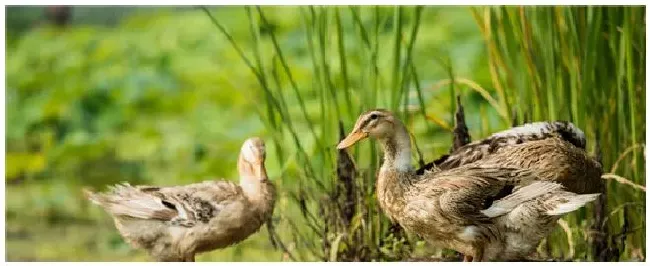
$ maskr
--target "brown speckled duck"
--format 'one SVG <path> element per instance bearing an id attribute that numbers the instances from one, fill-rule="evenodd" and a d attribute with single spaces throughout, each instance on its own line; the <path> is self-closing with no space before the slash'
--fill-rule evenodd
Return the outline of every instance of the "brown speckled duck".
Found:
<path id="1" fill-rule="evenodd" d="M 252 138 L 245 141 L 241 149 L 238 164 L 240 179 L 239 184 L 227 181 L 210 181 L 182 186 L 167 187 L 115 185 L 109 193 L 95 193 L 85 190 L 87 197 L 107 211 L 114 219 L 116 227 L 125 240 L 135 248 L 144 249 L 158 261 L 194 261 L 196 254 L 229 246 L 238 243 L 259 230 L 262 224 L 271 217 L 275 202 L 275 187 L 267 177 L 265 166 L 265 144 L 260 138 Z"/>
<path id="2" fill-rule="evenodd" d="M 596 198 L 598 194 L 578 194 L 567 190 L 564 186 L 587 186 L 575 180 L 599 178 L 590 176 L 593 172 L 590 168 L 600 168 L 599 164 L 587 157 L 583 150 L 564 140 L 550 137 L 540 141 L 523 142 L 517 145 L 505 145 L 484 158 L 448 169 L 433 168 L 418 175 L 412 167 L 410 138 L 405 126 L 388 111 L 379 109 L 361 114 L 351 133 L 339 143 L 338 148 L 344 149 L 367 137 L 375 138 L 381 145 L 384 153 L 384 160 L 378 174 L 376 192 L 380 206 L 386 215 L 410 232 L 416 233 L 433 244 L 456 250 L 464 254 L 467 261 L 516 260 L 522 259 L 533 251 L 539 242 L 553 227 L 560 216 L 580 208 Z"/>

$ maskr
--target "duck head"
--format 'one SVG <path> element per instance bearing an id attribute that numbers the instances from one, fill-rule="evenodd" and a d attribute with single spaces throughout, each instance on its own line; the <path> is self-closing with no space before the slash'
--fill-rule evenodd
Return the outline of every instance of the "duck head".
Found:
<path id="1" fill-rule="evenodd" d="M 401 124 L 390 111 L 383 109 L 375 109 L 361 114 L 356 122 L 352 131 L 347 137 L 340 142 L 337 147 L 339 149 L 344 149 L 349 147 L 366 138 L 371 137 L 381 141 L 394 135 L 396 130 Z"/>
<path id="2" fill-rule="evenodd" d="M 376 139 L 381 145 L 384 155 L 384 161 L 382 168 L 400 171 L 410 171 L 411 150 L 409 133 L 403 123 L 389 111 L 384 109 L 374 109 L 361 114 L 357 121 L 351 133 L 338 144 L 337 149 L 345 149 L 368 137 Z"/>
<path id="3" fill-rule="evenodd" d="M 263 140 L 257 137 L 253 137 L 246 140 L 242 146 L 240 153 L 238 164 L 238 168 L 241 176 L 251 176 L 256 177 L 261 180 L 264 180 L 268 178 L 267 173 L 265 167 L 265 160 L 266 156 L 265 149 L 265 144 Z"/>

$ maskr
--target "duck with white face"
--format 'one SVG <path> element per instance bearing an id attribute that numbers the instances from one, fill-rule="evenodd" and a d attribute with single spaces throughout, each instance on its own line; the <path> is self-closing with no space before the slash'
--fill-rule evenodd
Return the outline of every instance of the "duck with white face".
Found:
<path id="1" fill-rule="evenodd" d="M 456 250 L 464 254 L 467 261 L 512 260 L 522 259 L 533 251 L 537 244 L 553 227 L 555 221 L 564 214 L 577 209 L 594 200 L 598 194 L 579 195 L 568 191 L 556 180 L 559 175 L 566 179 L 578 179 L 582 176 L 571 176 L 573 171 L 556 172 L 556 166 L 574 166 L 579 168 L 581 163 L 590 164 L 575 159 L 584 159 L 580 149 L 572 145 L 564 145 L 561 140 L 525 143 L 505 148 L 484 160 L 480 160 L 451 169 L 428 171 L 421 175 L 417 175 L 411 164 L 411 152 L 410 137 L 406 128 L 390 111 L 377 109 L 363 113 L 358 119 L 349 135 L 338 144 L 337 149 L 345 149 L 366 138 L 374 138 L 379 142 L 384 154 L 384 160 L 377 177 L 376 193 L 381 208 L 390 219 L 398 223 L 408 231 L 416 233 L 435 245 Z M 538 161 L 550 158 L 555 161 L 546 163 Z M 532 166 L 532 161 L 541 166 Z"/>

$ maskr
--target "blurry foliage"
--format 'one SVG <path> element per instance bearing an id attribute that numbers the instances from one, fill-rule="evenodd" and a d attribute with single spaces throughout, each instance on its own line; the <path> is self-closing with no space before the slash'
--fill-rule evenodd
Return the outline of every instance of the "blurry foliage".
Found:
<path id="1" fill-rule="evenodd" d="M 125 178 L 118 171 L 134 163 L 146 169 L 163 168 L 158 170 L 134 170 L 131 181 L 152 180 L 160 170 L 175 179 L 186 174 L 185 180 L 199 180 L 206 174 L 230 176 L 236 169 L 218 161 L 235 162 L 233 156 L 244 137 L 240 132 L 229 132 L 229 124 L 237 123 L 237 129 L 250 133 L 260 127 L 254 123 L 237 121 L 234 117 L 221 115 L 225 110 L 246 118 L 248 105 L 241 94 L 229 93 L 242 85 L 223 81 L 234 77 L 219 70 L 220 54 L 216 52 L 205 31 L 197 31 L 197 24 L 207 24 L 205 20 L 188 13 L 184 23 L 177 23 L 168 16 L 152 15 L 145 20 L 141 18 L 125 21 L 123 28 L 114 29 L 81 27 L 64 30 L 49 27 L 37 28 L 23 36 L 15 49 L 9 51 L 7 66 L 7 154 L 12 163 L 8 164 L 7 179 L 13 179 L 22 175 L 33 176 L 46 171 L 51 179 L 61 174 L 68 175 L 76 171 L 76 176 L 90 168 L 97 172 L 105 172 L 92 167 L 93 161 L 100 163 L 115 161 L 113 167 L 108 167 L 105 177 L 114 176 L 112 180 L 89 180 L 86 175 L 77 177 L 81 183 L 100 186 Z M 195 162 L 195 150 L 202 150 L 203 158 Z M 212 161 L 200 164 L 208 158 Z"/>
<path id="2" fill-rule="evenodd" d="M 192 13 L 152 13 L 125 20 L 116 28 L 96 26 L 75 26 L 64 29 L 42 25 L 25 33 L 7 50 L 6 75 L 6 155 L 7 209 L 17 214 L 8 223 L 8 231 L 15 225 L 29 220 L 37 230 L 37 225 L 47 225 L 50 214 L 84 220 L 91 209 L 96 217 L 106 221 L 107 216 L 95 207 L 87 208 L 88 202 L 81 198 L 80 186 L 92 186 L 102 190 L 107 185 L 123 181 L 164 185 L 183 184 L 213 178 L 237 180 L 235 162 L 242 142 L 249 136 L 262 134 L 261 125 L 250 109 L 251 104 L 243 93 L 234 93 L 248 86 L 246 75 L 229 66 L 229 52 L 219 51 L 220 43 L 211 36 L 212 27 L 206 17 Z M 19 258 L 26 255 L 14 254 L 8 258 Z"/>

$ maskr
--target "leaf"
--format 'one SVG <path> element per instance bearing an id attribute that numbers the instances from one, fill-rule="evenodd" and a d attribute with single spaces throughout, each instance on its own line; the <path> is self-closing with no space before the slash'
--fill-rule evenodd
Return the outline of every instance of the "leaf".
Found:
<path id="1" fill-rule="evenodd" d="M 9 153 L 6 157 L 6 180 L 12 180 L 18 177 L 23 173 L 27 174 L 31 174 L 40 172 L 45 169 L 46 165 L 46 159 L 44 154 L 38 153 L 33 154 L 25 153 Z"/>
<path id="2" fill-rule="evenodd" d="M 352 218 L 352 219 L 350 223 L 349 231 L 351 234 L 353 233 L 362 225 L 363 221 L 363 213 L 359 212 Z"/>
<path id="3" fill-rule="evenodd" d="M 343 234 L 338 234 L 336 238 L 332 243 L 330 250 L 329 259 L 329 261 L 337 261 L 337 258 L 339 249 L 339 245 L 341 240 L 343 236 Z"/>

